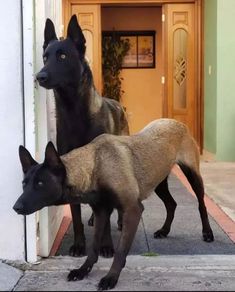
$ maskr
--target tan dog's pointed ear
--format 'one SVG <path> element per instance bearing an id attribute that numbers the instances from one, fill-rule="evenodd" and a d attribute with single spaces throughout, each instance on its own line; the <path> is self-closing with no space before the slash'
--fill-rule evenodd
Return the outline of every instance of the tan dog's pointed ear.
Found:
<path id="1" fill-rule="evenodd" d="M 48 142 L 47 147 L 46 145 L 45 156 L 44 164 L 45 164 L 53 168 L 61 167 L 62 163 L 62 162 L 59 155 L 52 142 Z"/>
<path id="2" fill-rule="evenodd" d="M 20 145 L 19 148 L 19 156 L 22 167 L 23 172 L 26 173 L 33 165 L 37 165 L 38 163 L 34 160 L 29 152 L 24 146 Z"/>
<path id="3" fill-rule="evenodd" d="M 43 50 L 45 50 L 48 45 L 50 41 L 55 40 L 57 40 L 57 38 L 54 25 L 52 21 L 49 19 L 47 19 L 46 22 L 44 32 L 44 41 Z"/>

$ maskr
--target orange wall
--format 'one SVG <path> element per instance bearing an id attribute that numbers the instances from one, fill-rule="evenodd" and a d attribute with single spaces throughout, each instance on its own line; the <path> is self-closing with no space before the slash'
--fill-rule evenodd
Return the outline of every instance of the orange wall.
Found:
<path id="1" fill-rule="evenodd" d="M 161 82 L 162 70 L 162 35 L 161 12 L 161 7 L 103 7 L 101 16 L 102 22 L 102 30 L 111 30 L 115 27 L 115 30 L 156 30 L 156 68 L 145 69 L 122 69 L 122 76 L 124 79 L 122 83 L 122 88 L 125 92 L 122 98 L 122 103 L 127 109 L 129 124 L 131 133 L 135 133 L 144 127 L 148 123 L 154 119 L 162 117 L 162 104 L 163 100 L 162 96 L 163 94 Z"/>

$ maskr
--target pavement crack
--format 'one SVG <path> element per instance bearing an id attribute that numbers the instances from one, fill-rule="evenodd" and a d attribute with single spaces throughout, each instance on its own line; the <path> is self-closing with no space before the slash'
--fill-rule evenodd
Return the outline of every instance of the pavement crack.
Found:
<path id="1" fill-rule="evenodd" d="M 25 273 L 24 271 L 23 273 L 18 280 L 11 291 L 15 291 L 15 290 L 19 283 L 22 278 L 24 277 Z"/>

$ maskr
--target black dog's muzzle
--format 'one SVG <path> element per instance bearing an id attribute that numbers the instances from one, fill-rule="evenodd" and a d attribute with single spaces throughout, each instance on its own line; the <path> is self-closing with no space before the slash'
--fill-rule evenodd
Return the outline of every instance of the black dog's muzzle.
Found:
<path id="1" fill-rule="evenodd" d="M 13 207 L 14 211 L 18 214 L 22 215 L 26 215 L 25 212 L 25 210 L 23 202 L 19 201 L 18 199 Z"/>
<path id="2" fill-rule="evenodd" d="M 44 71 L 40 71 L 36 76 L 37 81 L 38 81 L 41 86 L 45 86 L 49 78 L 49 77 L 48 73 Z"/>

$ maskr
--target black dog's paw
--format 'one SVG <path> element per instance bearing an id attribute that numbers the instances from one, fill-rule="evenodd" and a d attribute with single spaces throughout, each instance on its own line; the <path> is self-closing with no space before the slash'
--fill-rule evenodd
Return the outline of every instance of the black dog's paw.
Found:
<path id="1" fill-rule="evenodd" d="M 105 258 L 109 258 L 113 257 L 114 253 L 114 249 L 112 245 L 110 246 L 102 246 L 100 249 L 100 255 Z"/>
<path id="2" fill-rule="evenodd" d="M 88 221 L 88 226 L 92 226 L 90 227 L 94 226 L 94 215 L 93 213 Z"/>
<path id="3" fill-rule="evenodd" d="M 86 255 L 86 247 L 85 245 L 75 244 L 71 246 L 69 251 L 69 255 L 75 257 L 81 257 Z"/>
<path id="4" fill-rule="evenodd" d="M 203 240 L 207 242 L 213 242 L 214 240 L 214 236 L 212 230 L 211 230 L 207 232 L 203 232 Z"/>
<path id="5" fill-rule="evenodd" d="M 116 286 L 118 279 L 116 276 L 106 276 L 104 277 L 103 277 L 100 281 L 98 285 L 98 289 L 99 291 L 108 290 L 114 288 Z"/>
<path id="6" fill-rule="evenodd" d="M 170 231 L 163 230 L 165 229 L 161 229 L 157 231 L 154 233 L 154 238 L 166 238 L 169 232 Z"/>
<path id="7" fill-rule="evenodd" d="M 78 269 L 75 269 L 71 271 L 70 272 L 67 277 L 67 280 L 70 281 L 79 281 L 84 279 L 84 277 L 86 277 L 89 273 L 91 269 L 92 268 L 86 268 L 88 269 L 82 268 Z"/>

